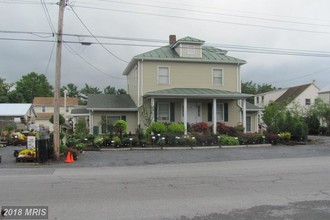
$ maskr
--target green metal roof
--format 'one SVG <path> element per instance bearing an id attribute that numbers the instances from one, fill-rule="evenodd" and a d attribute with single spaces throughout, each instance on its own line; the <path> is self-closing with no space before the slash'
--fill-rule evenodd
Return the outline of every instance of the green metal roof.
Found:
<path id="1" fill-rule="evenodd" d="M 195 44 L 199 44 L 201 45 L 205 43 L 206 42 L 192 37 L 186 36 L 188 37 L 182 38 L 176 41 L 176 43 L 174 43 L 171 47 L 173 48 L 177 46 L 178 44 L 182 43 Z"/>
<path id="2" fill-rule="evenodd" d="M 202 44 L 205 42 L 191 37 L 187 37 L 178 40 L 174 45 L 169 45 L 165 46 L 143 53 L 132 58 L 132 59 L 124 71 L 123 75 L 127 75 L 131 69 L 135 65 L 138 60 L 159 61 L 178 62 L 182 62 L 205 63 L 214 63 L 221 64 L 219 63 L 241 64 L 245 64 L 247 61 L 233 57 L 227 55 L 227 51 L 223 50 L 210 46 L 202 46 L 202 58 L 185 57 L 181 57 L 178 55 L 173 47 L 179 43 L 183 43 Z"/>
<path id="3" fill-rule="evenodd" d="M 234 99 L 238 99 L 251 97 L 252 95 L 240 93 L 214 89 L 202 88 L 170 88 L 172 89 L 167 89 L 150 92 L 146 93 L 145 97 L 167 97 L 165 98 L 180 97 L 201 98 L 215 98 Z"/>

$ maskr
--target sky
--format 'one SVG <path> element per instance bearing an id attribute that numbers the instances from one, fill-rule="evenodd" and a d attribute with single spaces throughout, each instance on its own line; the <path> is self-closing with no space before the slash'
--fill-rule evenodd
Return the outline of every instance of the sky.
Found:
<path id="1" fill-rule="evenodd" d="M 283 88 L 310 83 L 314 80 L 321 90 L 330 85 L 330 1 L 326 0 L 207 0 L 96 0 L 70 0 L 65 9 L 64 14 L 61 86 L 72 83 L 83 89 L 85 84 L 102 89 L 108 86 L 126 89 L 126 79 L 122 74 L 129 61 L 135 56 L 168 44 L 169 35 L 175 34 L 178 39 L 189 36 L 205 41 L 205 45 L 211 45 L 228 51 L 228 55 L 248 61 L 241 68 L 241 78 L 243 82 L 251 81 L 258 84 L 270 84 L 278 88 Z M 50 83 L 54 86 L 56 55 L 56 37 L 59 9 L 57 0 L 0 0 L 0 78 L 5 78 L 7 83 L 16 82 L 24 75 L 33 72 L 45 75 Z"/>

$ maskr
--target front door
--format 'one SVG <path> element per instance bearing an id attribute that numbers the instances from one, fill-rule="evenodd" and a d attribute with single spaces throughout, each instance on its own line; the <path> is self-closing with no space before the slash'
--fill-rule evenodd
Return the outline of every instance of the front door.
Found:
<path id="1" fill-rule="evenodd" d="M 188 123 L 197 123 L 202 122 L 202 104 L 200 103 L 187 103 L 187 117 Z M 182 116 L 182 120 L 183 122 L 183 118 Z"/>

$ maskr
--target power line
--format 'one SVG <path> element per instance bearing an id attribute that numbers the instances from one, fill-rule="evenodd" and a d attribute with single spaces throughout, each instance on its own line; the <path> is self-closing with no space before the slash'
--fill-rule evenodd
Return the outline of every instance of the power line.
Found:
<path id="1" fill-rule="evenodd" d="M 98 7 L 86 6 L 77 6 L 76 4 L 76 7 L 99 10 L 110 11 L 125 13 L 135 14 L 146 15 L 154 16 L 171 18 L 188 20 L 197 21 L 209 22 L 216 23 L 221 23 L 235 25 L 251 27 L 256 27 L 261 28 L 272 29 L 288 31 L 302 32 L 306 33 L 323 34 L 330 34 L 330 32 L 324 31 L 317 31 L 300 29 L 271 26 L 254 24 L 244 23 L 235 22 L 219 20 L 206 19 L 202 18 L 197 18 L 187 17 L 175 15 L 171 15 L 159 14 L 147 12 L 142 12 L 126 10 L 118 9 L 102 8 Z"/>
<path id="2" fill-rule="evenodd" d="M 121 58 L 112 52 L 101 43 L 93 34 L 90 30 L 85 24 L 75 11 L 71 5 L 70 4 L 70 9 L 71 7 L 72 11 L 81 23 L 85 28 L 102 47 L 103 48 L 109 53 L 116 58 L 121 61 L 125 63 L 129 63 L 127 61 Z"/>
<path id="3" fill-rule="evenodd" d="M 82 56 L 69 45 L 70 44 L 64 43 L 64 45 L 68 51 L 70 50 L 72 52 L 76 55 L 86 63 L 99 72 L 100 72 L 109 77 L 121 80 L 126 80 L 123 78 L 111 75 L 103 71 L 94 65 Z"/>
<path id="4" fill-rule="evenodd" d="M 175 7 L 162 6 L 158 5 L 147 4 L 141 3 L 124 2 L 120 1 L 108 0 L 106 2 L 129 5 L 133 5 L 146 7 L 166 9 L 174 10 L 188 12 L 201 13 L 211 15 L 219 15 L 223 16 L 240 18 L 258 20 L 275 22 L 293 24 L 304 25 L 317 26 L 326 27 L 330 27 L 330 25 L 326 24 L 309 23 L 305 22 L 301 22 L 284 20 L 275 19 L 267 18 L 262 18 L 254 16 L 250 16 L 238 15 L 231 14 L 218 12 L 213 12 L 200 10 L 192 9 L 187 9 Z M 104 2 L 104 0 L 100 0 L 98 1 L 103 1 Z"/>
<path id="5" fill-rule="evenodd" d="M 327 67 L 327 68 L 320 70 L 319 70 L 315 72 L 310 73 L 297 77 L 291 78 L 286 80 L 271 82 L 271 84 L 275 84 L 279 83 L 292 81 L 303 78 L 314 75 L 321 73 L 325 71 L 330 70 L 330 67 Z"/>

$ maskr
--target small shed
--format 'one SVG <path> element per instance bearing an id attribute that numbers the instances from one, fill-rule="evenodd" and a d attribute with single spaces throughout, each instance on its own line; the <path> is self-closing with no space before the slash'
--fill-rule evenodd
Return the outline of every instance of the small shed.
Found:
<path id="1" fill-rule="evenodd" d="M 18 125 L 23 126 L 27 128 L 29 124 L 34 123 L 35 121 L 36 116 L 37 116 L 32 104 L 30 103 L 26 103 L 22 104 L 18 103 L 0 103 L 0 127 L 2 127 L 6 125 L 7 124 L 14 124 Z"/>

